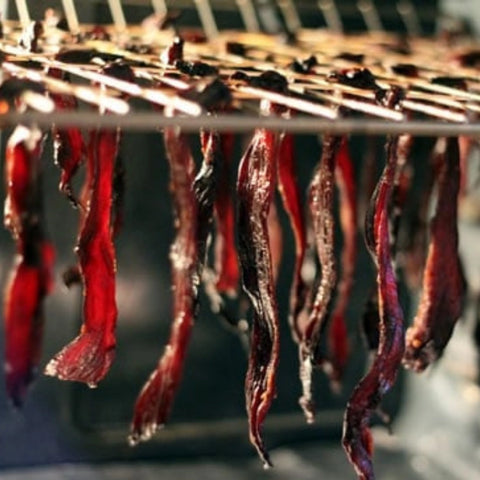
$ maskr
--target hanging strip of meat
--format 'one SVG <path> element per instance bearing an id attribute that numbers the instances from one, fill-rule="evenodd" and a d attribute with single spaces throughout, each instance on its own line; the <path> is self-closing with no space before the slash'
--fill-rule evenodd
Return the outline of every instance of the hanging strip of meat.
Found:
<path id="1" fill-rule="evenodd" d="M 76 250 L 79 260 L 80 274 L 83 280 L 84 290 L 83 313 L 83 323 L 78 337 L 56 354 L 46 367 L 45 373 L 63 380 L 80 381 L 94 388 L 106 375 L 114 359 L 116 342 L 115 335 L 117 312 L 115 297 L 115 276 L 116 268 L 115 253 L 112 237 L 112 184 L 119 139 L 119 130 L 91 131 L 89 151 L 90 157 L 88 161 L 93 168 L 91 180 L 91 188 L 85 215 L 83 219 Z"/>
<path id="2" fill-rule="evenodd" d="M 344 138 L 340 146 L 337 156 L 335 174 L 339 195 L 340 221 L 343 234 L 343 247 L 341 261 L 341 276 L 337 288 L 338 292 L 335 307 L 331 317 L 328 335 L 328 352 L 329 362 L 332 370 L 329 374 L 334 385 L 338 384 L 342 377 L 348 359 L 349 347 L 346 321 L 345 316 L 353 285 L 357 251 L 357 214 L 355 180 L 353 166 L 348 147 L 348 139 Z"/>
<path id="3" fill-rule="evenodd" d="M 306 324 L 301 326 L 301 340 L 299 345 L 300 375 L 302 386 L 302 395 L 299 402 L 309 423 L 314 421 L 314 408 L 311 385 L 312 371 L 318 352 L 320 337 L 325 325 L 325 321 L 336 283 L 336 265 L 334 251 L 334 219 L 333 206 L 335 182 L 335 167 L 337 154 L 342 141 L 342 137 L 329 135 L 324 135 L 322 157 L 316 169 L 309 189 L 308 200 L 315 238 L 315 243 L 321 270 L 321 276 L 320 283 L 316 292 L 309 318 Z M 324 362 L 321 358 L 319 363 Z"/>
<path id="4" fill-rule="evenodd" d="M 374 480 L 372 461 L 373 445 L 369 424 L 372 413 L 379 408 L 382 397 L 388 392 L 394 383 L 404 350 L 404 338 L 403 313 L 398 300 L 397 285 L 390 252 L 389 219 L 389 205 L 394 185 L 398 147 L 398 137 L 390 137 L 387 142 L 387 163 L 372 199 L 371 211 L 367 216 L 369 224 L 365 230 L 373 233 L 369 246 L 374 246 L 374 257 L 377 263 L 378 273 L 377 279 L 379 304 L 379 345 L 371 367 L 355 388 L 349 400 L 344 418 L 342 443 L 349 459 L 355 469 L 360 480 Z"/>
<path id="5" fill-rule="evenodd" d="M 280 193 L 285 211 L 287 213 L 294 237 L 295 245 L 295 261 L 293 277 L 290 294 L 289 324 L 291 329 L 293 339 L 298 343 L 300 338 L 300 332 L 298 324 L 298 316 L 305 306 L 307 292 L 307 288 L 302 278 L 301 272 L 306 250 L 306 231 L 299 188 L 296 180 L 295 165 L 294 136 L 289 133 L 284 133 L 280 140 L 277 168 L 278 189 Z"/>
<path id="6" fill-rule="evenodd" d="M 192 187 L 194 181 L 195 167 L 186 137 L 175 126 L 164 129 L 165 146 L 170 169 L 170 183 L 174 206 L 176 235 L 170 251 L 173 280 L 173 319 L 168 343 L 155 369 L 143 387 L 136 401 L 129 439 L 130 445 L 135 445 L 141 441 L 146 441 L 160 428 L 164 425 L 170 412 L 173 400 L 181 379 L 186 353 L 194 320 L 198 296 L 199 281 L 198 276 L 197 209 L 197 200 Z"/>
<path id="7" fill-rule="evenodd" d="M 81 130 L 77 127 L 59 128 L 54 125 L 52 130 L 54 161 L 57 166 L 61 169 L 61 176 L 59 186 L 59 190 L 67 196 L 74 206 L 77 206 L 77 200 L 73 192 L 71 183 L 72 179 L 85 157 L 86 151 Z M 64 111 L 72 111 L 77 109 L 77 101 L 75 97 L 69 95 L 49 93 L 54 102 L 57 110 Z M 54 69 L 50 69 L 49 74 L 56 78 L 61 77 L 61 72 Z"/>
<path id="8" fill-rule="evenodd" d="M 43 300 L 53 287 L 53 275 L 54 249 L 46 237 L 43 224 L 43 207 L 41 187 L 41 167 L 40 163 L 43 141 L 43 135 L 36 127 L 17 126 L 7 143 L 5 158 L 6 197 L 4 215 L 5 226 L 9 228 L 16 243 L 16 259 L 7 284 L 4 300 L 5 342 L 5 371 L 7 395 L 15 406 L 20 407 L 24 400 L 28 387 L 33 380 L 40 361 L 44 319 L 43 314 Z"/>
<path id="9" fill-rule="evenodd" d="M 216 287 L 219 293 L 225 293 L 230 296 L 236 296 L 238 289 L 240 274 L 235 238 L 235 214 L 230 183 L 230 169 L 233 158 L 234 135 L 230 133 L 221 133 L 220 137 L 223 160 L 220 169 L 215 206 L 216 235 L 214 248 L 215 256 L 215 270 L 218 276 L 216 283 Z"/>
<path id="10" fill-rule="evenodd" d="M 458 252 L 457 208 L 460 185 L 459 148 L 457 138 L 439 139 L 436 149 L 442 153 L 434 166 L 438 186 L 436 212 L 430 226 L 430 240 L 423 280 L 423 288 L 418 310 L 412 325 L 407 331 L 404 363 L 406 367 L 421 372 L 442 355 L 443 351 L 451 336 L 455 325 L 462 312 L 463 301 L 467 289 Z"/>
<path id="11" fill-rule="evenodd" d="M 244 289 L 253 305 L 253 319 L 250 351 L 245 386 L 247 411 L 249 423 L 250 440 L 257 450 L 266 467 L 271 465 L 261 434 L 261 427 L 275 395 L 275 383 L 279 352 L 279 330 L 277 306 L 275 295 L 267 221 L 275 185 L 275 167 L 278 137 L 276 133 L 263 129 L 257 129 L 247 150 L 240 163 L 237 183 L 239 238 L 239 249 Z"/>

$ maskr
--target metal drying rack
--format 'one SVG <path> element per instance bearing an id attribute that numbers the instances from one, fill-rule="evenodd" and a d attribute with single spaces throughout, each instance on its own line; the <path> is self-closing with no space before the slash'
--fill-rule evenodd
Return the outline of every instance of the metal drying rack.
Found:
<path id="1" fill-rule="evenodd" d="M 369 32 L 356 36 L 344 36 L 341 16 L 333 0 L 318 0 L 318 4 L 329 30 L 314 31 L 302 29 L 300 17 L 293 0 L 266 1 L 284 20 L 279 32 L 295 32 L 298 42 L 293 44 L 281 43 L 280 35 L 260 33 L 259 15 L 252 0 L 237 0 L 236 4 L 245 26 L 245 32 L 219 31 L 211 4 L 208 0 L 193 0 L 207 43 L 186 45 L 186 59 L 202 61 L 216 66 L 220 77 L 232 90 L 236 113 L 208 115 L 202 106 L 184 97 L 182 93 L 200 80 L 177 75 L 178 71 L 160 60 L 160 52 L 169 45 L 175 35 L 172 29 L 145 32 L 140 28 L 129 27 L 120 0 L 108 0 L 113 23 L 109 28 L 113 41 L 85 42 L 87 46 L 131 60 L 144 62 L 145 67 L 133 67 L 139 83 L 118 80 L 100 73 L 100 67 L 94 64 L 72 65 L 55 60 L 56 47 L 46 43 L 45 53 L 30 53 L 16 44 L 19 32 L 32 24 L 26 0 L 16 0 L 19 22 L 6 22 L 7 33 L 0 43 L 0 51 L 6 57 L 1 68 L 4 78 L 10 76 L 23 78 L 43 84 L 47 91 L 73 95 L 82 103 L 93 104 L 97 110 L 56 111 L 52 101 L 38 94 L 28 97 L 25 101 L 30 108 L 22 112 L 10 110 L 0 115 L 0 127 L 7 127 L 22 123 L 48 127 L 52 124 L 85 127 L 119 127 L 130 130 L 154 130 L 174 124 L 187 131 L 196 131 L 203 127 L 242 132 L 258 127 L 302 133 L 317 133 L 321 132 L 363 134 L 470 135 L 480 135 L 480 82 L 477 69 L 464 67 L 439 57 L 453 55 L 454 50 L 444 44 L 418 37 L 421 27 L 411 0 L 397 0 L 397 9 L 412 40 L 412 54 L 391 52 L 385 57 L 385 49 L 394 47 L 395 38 L 384 32 L 380 16 L 371 0 L 358 0 L 357 5 Z M 371 71 L 379 87 L 387 89 L 394 85 L 405 88 L 405 97 L 397 108 L 389 108 L 376 104 L 372 89 L 354 87 L 331 81 L 329 74 L 332 70 L 359 68 L 364 66 Z M 256 76 L 267 70 L 274 70 L 285 75 L 290 82 L 287 92 L 277 93 L 231 81 L 230 74 L 241 69 Z M 81 33 L 86 27 L 79 24 L 74 0 L 61 0 L 69 32 L 61 34 L 56 28 L 50 29 L 57 35 L 66 37 Z M 147 35 L 156 48 L 156 55 L 133 53 L 119 46 L 131 37 L 133 31 L 135 36 Z M 258 105 L 262 100 L 268 100 L 295 111 L 294 118 L 260 116 Z M 31 60 L 62 70 L 72 77 L 71 83 L 51 78 L 44 72 L 24 66 L 16 60 Z M 133 109 L 126 96 L 139 98 L 149 103 L 176 110 L 177 116 L 167 116 L 147 108 Z M 307 74 L 292 71 L 288 66 L 297 59 L 302 60 L 313 54 L 319 63 Z M 414 63 L 421 73 L 414 78 L 393 73 L 392 65 L 398 63 Z M 468 89 L 431 83 L 434 77 L 459 77 L 466 78 Z M 248 56 L 226 53 L 225 44 L 232 41 L 245 42 Z M 168 13 L 165 0 L 151 0 L 152 12 L 158 20 Z M 364 62 L 355 64 L 341 55 L 346 50 L 365 57 Z M 471 43 L 462 47 L 480 50 L 480 46 Z M 349 112 L 349 116 L 341 116 L 339 107 Z"/>

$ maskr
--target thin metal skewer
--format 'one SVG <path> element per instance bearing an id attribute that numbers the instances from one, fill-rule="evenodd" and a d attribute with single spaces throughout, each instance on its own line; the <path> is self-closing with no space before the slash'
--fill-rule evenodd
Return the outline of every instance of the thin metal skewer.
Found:
<path id="1" fill-rule="evenodd" d="M 126 30 L 127 25 L 123 9 L 120 0 L 108 0 L 109 7 L 116 30 L 120 32 Z"/>
<path id="2" fill-rule="evenodd" d="M 157 15 L 164 16 L 167 14 L 168 10 L 165 0 L 151 0 L 154 11 Z"/>
<path id="3" fill-rule="evenodd" d="M 67 22 L 69 29 L 72 34 L 76 34 L 80 31 L 78 18 L 77 14 L 73 0 L 62 0 L 62 3 Z"/>
<path id="4" fill-rule="evenodd" d="M 327 26 L 332 32 L 339 33 L 343 33 L 343 26 L 341 18 L 337 8 L 333 0 L 318 0 L 317 4 L 323 15 L 325 19 Z"/>
<path id="5" fill-rule="evenodd" d="M 361 13 L 366 25 L 369 32 L 377 32 L 384 31 L 379 14 L 372 1 L 373 0 L 358 0 L 357 5 L 358 9 Z"/>
<path id="6" fill-rule="evenodd" d="M 252 3 L 252 0 L 236 0 L 236 3 L 245 26 L 247 32 L 259 32 L 260 28 L 257 17 L 256 18 L 255 10 Z"/>
<path id="7" fill-rule="evenodd" d="M 420 35 L 422 30 L 420 24 L 415 8 L 410 0 L 399 0 L 397 4 L 397 10 L 402 18 L 407 31 L 409 35 L 416 36 Z"/>
<path id="8" fill-rule="evenodd" d="M 218 29 L 216 23 L 211 6 L 208 0 L 194 0 L 201 23 L 206 36 L 210 40 L 215 39 L 218 35 Z"/>
<path id="9" fill-rule="evenodd" d="M 15 0 L 16 5 L 20 23 L 21 23 L 22 27 L 22 28 L 26 28 L 31 23 L 31 19 L 28 8 L 26 0 Z"/>
<path id="10" fill-rule="evenodd" d="M 277 3 L 284 17 L 286 25 L 290 32 L 295 32 L 299 30 L 302 26 L 300 18 L 297 10 L 292 0 L 277 0 Z"/>

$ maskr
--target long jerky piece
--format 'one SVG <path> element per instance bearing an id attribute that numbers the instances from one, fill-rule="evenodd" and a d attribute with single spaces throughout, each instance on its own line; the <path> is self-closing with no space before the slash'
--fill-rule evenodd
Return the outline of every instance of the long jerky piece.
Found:
<path id="1" fill-rule="evenodd" d="M 53 287 L 53 273 L 54 248 L 46 237 L 43 225 L 43 207 L 41 195 L 41 171 L 40 160 L 43 142 L 43 135 L 36 127 L 17 126 L 7 143 L 5 164 L 6 196 L 4 216 L 5 227 L 9 228 L 16 243 L 16 260 L 6 287 L 4 305 L 5 337 L 5 369 L 7 394 L 17 408 L 22 404 L 28 387 L 34 378 L 40 360 L 44 321 L 43 314 L 43 300 Z"/>
<path id="2" fill-rule="evenodd" d="M 340 136 L 324 135 L 322 157 L 316 169 L 309 189 L 308 200 L 315 238 L 315 244 L 321 268 L 321 276 L 320 283 L 316 292 L 309 318 L 305 325 L 301 326 L 301 340 L 299 346 L 300 370 L 300 377 L 302 385 L 302 395 L 299 402 L 309 423 L 314 421 L 314 406 L 312 398 L 311 380 L 313 366 L 319 345 L 320 337 L 325 325 L 325 321 L 336 283 L 336 265 L 334 251 L 334 219 L 333 206 L 335 182 L 335 166 L 337 154 L 342 140 Z"/>
<path id="3" fill-rule="evenodd" d="M 441 355 L 453 332 L 454 327 L 461 314 L 466 288 L 458 251 L 457 209 L 460 184 L 459 150 L 457 137 L 441 138 L 437 146 L 443 154 L 438 159 L 435 169 L 438 185 L 437 202 L 435 215 L 431 222 L 430 242 L 423 279 L 423 289 L 418 310 L 412 325 L 407 331 L 406 339 L 405 366 L 419 372 L 424 370 Z"/>
<path id="4" fill-rule="evenodd" d="M 79 260 L 80 273 L 84 286 L 83 323 L 79 335 L 50 361 L 45 370 L 46 375 L 55 376 L 62 380 L 67 380 L 83 382 L 94 388 L 106 375 L 114 359 L 116 342 L 115 335 L 117 312 L 115 297 L 115 280 L 116 266 L 115 253 L 112 237 L 112 203 L 113 177 L 119 141 L 119 130 L 100 130 L 91 132 L 89 149 L 90 155 L 89 163 L 93 168 L 87 210 L 83 220 L 76 250 Z"/>
<path id="5" fill-rule="evenodd" d="M 180 382 L 187 349 L 194 320 L 199 288 L 198 280 L 197 205 L 197 200 L 192 187 L 194 180 L 195 168 L 186 137 L 176 127 L 167 127 L 164 132 L 165 146 L 170 168 L 170 182 L 175 214 L 176 235 L 170 251 L 170 259 L 172 268 L 174 301 L 173 306 L 173 319 L 168 344 L 155 369 L 143 387 L 136 401 L 129 439 L 131 446 L 147 440 L 160 428 L 164 425 L 171 409 L 173 399 Z"/>
<path id="6" fill-rule="evenodd" d="M 257 450 L 266 467 L 271 465 L 261 434 L 261 427 L 275 395 L 275 382 L 279 353 L 279 334 L 278 315 L 273 278 L 267 221 L 275 185 L 275 167 L 278 137 L 274 132 L 263 129 L 257 129 L 249 146 L 240 164 L 237 185 L 239 237 L 239 249 L 243 280 L 243 286 L 253 306 L 253 319 L 250 351 L 245 386 L 246 402 L 249 424 L 250 440 Z"/>
<path id="7" fill-rule="evenodd" d="M 223 160 L 220 169 L 215 206 L 216 235 L 214 248 L 215 256 L 215 270 L 218 277 L 216 283 L 216 287 L 219 293 L 225 293 L 231 296 L 237 295 L 240 275 L 237 250 L 235 240 L 235 214 L 230 183 L 230 168 L 233 156 L 234 135 L 230 133 L 221 133 L 220 137 Z"/>
<path id="8" fill-rule="evenodd" d="M 296 180 L 295 167 L 294 138 L 292 134 L 288 133 L 284 133 L 280 141 L 279 151 L 277 165 L 278 189 L 293 232 L 295 244 L 295 260 L 292 284 L 290 294 L 289 323 L 293 339 L 298 342 L 300 338 L 300 330 L 298 324 L 298 318 L 305 305 L 306 300 L 307 288 L 302 278 L 301 272 L 306 250 L 306 231 L 299 188 Z"/>
<path id="9" fill-rule="evenodd" d="M 347 139 L 343 138 L 337 157 L 335 174 L 336 182 L 339 193 L 340 222 L 343 234 L 343 247 L 341 259 L 341 276 L 337 288 L 338 292 L 335 307 L 331 317 L 328 335 L 328 351 L 329 361 L 332 369 L 330 376 L 334 385 L 338 384 L 342 377 L 348 359 L 349 347 L 346 321 L 345 316 L 353 285 L 355 267 L 357 255 L 357 214 L 355 180 L 353 166 L 348 147 Z"/>
<path id="10" fill-rule="evenodd" d="M 377 278 L 379 305 L 379 345 L 373 362 L 367 374 L 363 377 L 355 388 L 349 400 L 344 418 L 342 443 L 349 459 L 355 469 L 360 480 L 374 480 L 374 475 L 372 463 L 373 442 L 369 426 L 370 417 L 379 406 L 383 395 L 388 392 L 394 383 L 404 350 L 404 338 L 403 313 L 398 300 L 397 285 L 390 252 L 389 221 L 389 205 L 394 184 L 398 143 L 398 137 L 390 137 L 387 142 L 387 162 L 374 194 L 370 212 L 367 216 L 366 232 L 368 233 L 368 247 L 374 247 L 374 256 L 378 270 Z"/>

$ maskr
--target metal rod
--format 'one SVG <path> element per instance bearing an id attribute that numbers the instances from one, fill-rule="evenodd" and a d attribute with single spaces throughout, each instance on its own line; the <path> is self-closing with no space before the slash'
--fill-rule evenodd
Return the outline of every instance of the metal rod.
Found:
<path id="1" fill-rule="evenodd" d="M 292 0 L 277 0 L 277 3 L 284 17 L 286 25 L 290 32 L 295 32 L 302 27 L 301 21 L 297 10 Z"/>
<path id="2" fill-rule="evenodd" d="M 20 22 L 23 28 L 26 28 L 31 23 L 31 19 L 28 8 L 26 0 L 15 0 L 17 10 Z"/>
<path id="3" fill-rule="evenodd" d="M 343 26 L 341 18 L 338 10 L 333 0 L 318 0 L 317 4 L 322 13 L 324 17 L 328 28 L 332 31 L 336 33 L 343 33 Z"/>
<path id="4" fill-rule="evenodd" d="M 369 32 L 375 32 L 384 31 L 379 14 L 372 1 L 373 0 L 358 0 L 357 5 L 358 9 L 361 13 L 366 25 Z"/>
<path id="5" fill-rule="evenodd" d="M 120 0 L 108 0 L 109 7 L 112 17 L 115 26 L 117 31 L 122 31 L 126 30 L 127 26 L 126 20 Z"/>
<path id="6" fill-rule="evenodd" d="M 247 32 L 259 32 L 260 28 L 257 17 L 256 16 L 255 9 L 253 5 L 252 0 L 236 0 L 236 3 L 245 26 Z"/>
<path id="7" fill-rule="evenodd" d="M 216 23 L 210 3 L 208 0 L 194 0 L 201 23 L 205 34 L 209 40 L 215 39 L 218 35 L 218 29 Z"/>
<path id="8" fill-rule="evenodd" d="M 324 120 L 316 117 L 297 116 L 293 119 L 234 114 L 230 115 L 187 117 L 182 116 L 166 117 L 155 112 L 140 112 L 130 115 L 121 116 L 107 115 L 103 116 L 86 112 L 56 112 L 49 114 L 42 114 L 34 112 L 18 113 L 11 113 L 0 115 L 0 127 L 4 127 L 18 124 L 36 123 L 40 126 L 49 126 L 53 123 L 59 126 L 77 126 L 81 128 L 96 126 L 105 128 L 118 127 L 128 130 L 139 131 L 151 131 L 167 126 L 176 125 L 186 131 L 195 132 L 202 128 L 214 129 L 219 131 L 250 132 L 255 128 L 264 128 L 301 134 L 325 132 L 336 134 L 349 133 L 361 135 L 378 135 L 410 133 L 419 136 L 480 136 L 480 123 L 451 124 L 439 121 L 411 121 L 393 122 L 381 120 L 353 119 Z"/>
<path id="9" fill-rule="evenodd" d="M 165 0 L 151 0 L 154 11 L 157 15 L 164 16 L 167 14 L 168 10 Z"/>
<path id="10" fill-rule="evenodd" d="M 62 0 L 62 3 L 67 22 L 69 29 L 71 33 L 75 34 L 79 32 L 79 23 L 77 14 L 73 0 Z"/>
<path id="11" fill-rule="evenodd" d="M 409 35 L 416 36 L 421 35 L 422 31 L 420 24 L 419 19 L 414 6 L 410 0 L 399 0 L 397 4 L 397 9 L 403 21 L 407 31 Z"/>

